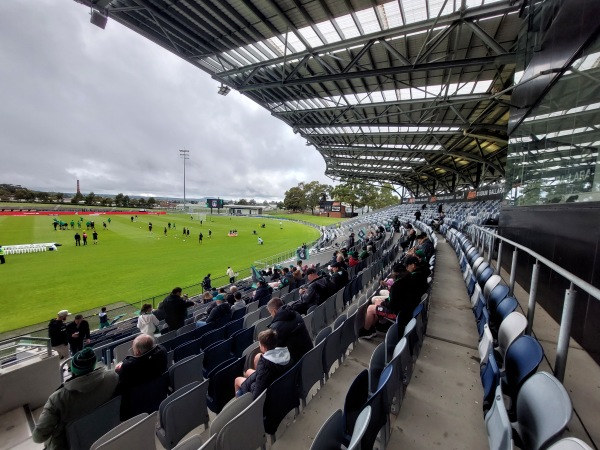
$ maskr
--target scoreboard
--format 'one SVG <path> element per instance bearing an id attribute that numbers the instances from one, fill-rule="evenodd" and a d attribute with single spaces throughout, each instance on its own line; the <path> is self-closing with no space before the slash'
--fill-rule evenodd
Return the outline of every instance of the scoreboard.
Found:
<path id="1" fill-rule="evenodd" d="M 224 200 L 222 199 L 207 199 L 206 202 L 206 207 L 209 208 L 215 208 L 219 209 L 224 207 Z"/>

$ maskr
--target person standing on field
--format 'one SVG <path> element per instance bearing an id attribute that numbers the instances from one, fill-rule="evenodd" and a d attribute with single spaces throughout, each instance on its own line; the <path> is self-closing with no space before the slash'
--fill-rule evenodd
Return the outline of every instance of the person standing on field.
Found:
<path id="1" fill-rule="evenodd" d="M 76 232 L 75 236 L 74 237 L 76 246 L 80 246 L 81 245 L 80 240 L 81 242 L 81 237 L 79 233 L 80 232 Z"/>
<path id="2" fill-rule="evenodd" d="M 0 264 L 5 264 L 5 257 L 4 255 L 5 253 L 3 248 L 1 244 L 0 246 Z"/>
<path id="3" fill-rule="evenodd" d="M 229 265 L 226 273 L 229 278 L 229 280 L 230 284 L 234 283 L 235 279 L 235 273 L 233 270 Z"/>
<path id="4" fill-rule="evenodd" d="M 84 231 L 82 234 L 83 241 L 83 245 L 86 246 L 87 244 L 87 237 L 88 237 L 86 232 Z"/>
<path id="5" fill-rule="evenodd" d="M 96 245 L 98 241 L 98 234 L 96 230 L 94 230 L 92 235 L 93 239 L 93 244 Z"/>

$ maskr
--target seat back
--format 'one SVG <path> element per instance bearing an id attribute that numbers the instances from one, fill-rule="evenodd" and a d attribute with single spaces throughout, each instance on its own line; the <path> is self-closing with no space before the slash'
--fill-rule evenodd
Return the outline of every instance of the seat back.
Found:
<path id="1" fill-rule="evenodd" d="M 126 429 L 115 435 L 110 433 L 102 437 L 92 444 L 90 450 L 120 450 L 124 449 L 139 450 L 155 448 L 155 431 L 157 416 L 157 411 L 146 416 Z"/>
<path id="2" fill-rule="evenodd" d="M 226 423 L 217 436 L 217 447 L 221 450 L 231 450 L 264 448 L 266 443 L 266 438 L 264 425 L 262 416 L 267 392 L 265 391 L 254 401 L 230 421 Z"/>
<path id="3" fill-rule="evenodd" d="M 488 280 L 494 273 L 493 269 L 490 267 L 485 268 L 482 273 L 477 277 L 477 281 L 479 285 L 485 287 L 485 285 Z"/>
<path id="4" fill-rule="evenodd" d="M 267 391 L 263 412 L 264 420 L 264 427 L 267 434 L 275 435 L 279 425 L 283 419 L 290 411 L 294 409 L 298 412 L 300 402 L 297 393 L 297 381 L 300 365 L 296 364 L 283 375 L 270 385 Z"/>
<path id="5" fill-rule="evenodd" d="M 517 398 L 517 428 L 525 449 L 539 450 L 559 437 L 568 425 L 572 415 L 572 403 L 563 385 L 552 375 L 546 372 L 538 372 L 532 376 L 522 385 Z"/>
<path id="6" fill-rule="evenodd" d="M 335 303 L 335 294 L 334 294 L 326 300 L 325 305 L 325 320 L 327 324 L 332 324 L 337 316 L 336 312 Z"/>
<path id="7" fill-rule="evenodd" d="M 259 333 L 267 329 L 269 324 L 273 321 L 271 317 L 265 317 L 267 318 L 259 319 L 254 325 L 254 340 L 258 340 L 258 337 Z"/>
<path id="8" fill-rule="evenodd" d="M 97 408 L 93 411 L 67 425 L 66 431 L 69 444 L 71 449 L 76 450 L 88 450 L 93 443 L 120 423 L 120 418 L 121 396 L 117 396 Z"/>
<path id="9" fill-rule="evenodd" d="M 494 398 L 495 392 L 500 380 L 500 372 L 494 355 L 490 353 L 486 364 L 480 366 L 480 375 L 483 388 L 483 408 L 484 412 L 487 412 L 491 406 Z"/>
<path id="10" fill-rule="evenodd" d="M 510 345 L 515 339 L 524 334 L 527 324 L 527 318 L 520 313 L 515 311 L 507 316 L 500 325 L 498 333 L 498 350 L 503 360 L 504 359 L 506 351 Z"/>
<path id="11" fill-rule="evenodd" d="M 386 355 L 387 351 L 385 343 L 381 343 L 376 347 L 371 356 L 369 366 L 369 393 L 374 393 L 377 389 L 377 388 L 381 374 L 386 365 Z M 392 355 L 390 353 L 390 360 Z"/>
<path id="12" fill-rule="evenodd" d="M 512 439 L 512 427 L 504 404 L 501 386 L 499 385 L 496 389 L 494 399 L 489 410 L 485 416 L 485 420 L 490 450 L 513 450 Z"/>
<path id="13" fill-rule="evenodd" d="M 221 327 L 213 330 L 205 334 L 201 338 L 200 347 L 204 350 L 211 346 L 215 343 L 221 341 L 225 339 L 225 329 L 226 325 Z"/>
<path id="14" fill-rule="evenodd" d="M 163 401 L 160 405 L 159 410 L 159 425 L 156 431 L 156 435 L 166 449 L 172 449 L 185 435 L 198 426 L 202 424 L 208 426 L 209 419 L 206 400 L 209 381 L 201 382 L 194 382 L 181 388 Z"/>
<path id="15" fill-rule="evenodd" d="M 224 426 L 250 405 L 253 401 L 253 397 L 252 393 L 248 392 L 237 398 L 228 402 L 217 416 L 210 422 L 209 434 L 212 436 L 217 436 Z"/>
<path id="16" fill-rule="evenodd" d="M 316 307 L 312 312 L 312 320 L 311 324 L 312 328 L 312 335 L 317 336 L 319 332 L 323 329 L 328 326 L 326 318 L 326 301 Z"/>
<path id="17" fill-rule="evenodd" d="M 232 313 L 232 318 L 230 322 L 225 325 L 225 331 L 224 329 L 225 338 L 228 338 L 240 330 L 242 330 L 243 322 L 243 315 L 244 309 L 235 310 L 233 315 Z M 234 315 L 242 310 L 242 317 L 234 317 Z"/>
<path id="18" fill-rule="evenodd" d="M 560 440 L 548 448 L 547 450 L 593 450 L 593 448 L 581 440 L 573 437 L 569 437 Z"/>
<path id="19" fill-rule="evenodd" d="M 118 345 L 112 349 L 113 360 L 113 364 L 117 365 L 116 364 L 123 361 L 130 353 L 128 352 L 131 350 L 134 337 L 140 333 L 138 333 L 129 341 L 122 343 Z"/>
<path id="20" fill-rule="evenodd" d="M 237 332 L 231 336 L 231 354 L 236 357 L 241 357 L 244 350 L 250 345 L 254 342 L 254 326 L 247 329 L 243 329 Z"/>
<path id="21" fill-rule="evenodd" d="M 316 450 L 340 448 L 344 443 L 344 435 L 342 427 L 343 414 L 341 410 L 338 409 L 329 417 L 321 427 L 314 439 L 310 448 L 312 450 Z"/>
<path id="22" fill-rule="evenodd" d="M 361 442 L 369 426 L 371 418 L 371 413 L 372 409 L 371 406 L 366 406 L 360 413 L 356 421 L 353 432 L 351 436 L 350 442 L 348 445 L 347 450 L 361 450 Z"/>
<path id="23" fill-rule="evenodd" d="M 325 345 L 323 351 L 323 370 L 325 375 L 325 379 L 328 379 L 331 368 L 336 360 L 341 360 L 341 338 L 343 329 L 340 326 L 327 336 L 325 340 Z"/>
<path id="24" fill-rule="evenodd" d="M 507 350 L 504 363 L 506 382 L 506 393 L 510 396 L 513 406 L 517 396 L 520 388 L 525 381 L 536 372 L 543 358 L 544 354 L 543 348 L 537 340 L 530 336 L 524 335 L 514 340 Z"/>
<path id="25" fill-rule="evenodd" d="M 369 377 L 368 370 L 365 369 L 358 374 L 350 386 L 347 392 L 344 403 L 343 415 L 344 433 L 348 435 L 352 435 L 359 415 L 369 397 Z"/>
<path id="26" fill-rule="evenodd" d="M 191 356 L 198 355 L 201 351 L 201 338 L 195 339 L 189 342 L 184 343 L 180 345 L 173 350 L 173 361 L 177 362 Z"/>
<path id="27" fill-rule="evenodd" d="M 319 382 L 321 387 L 323 384 L 324 373 L 323 366 L 323 350 L 325 346 L 325 338 L 312 349 L 303 356 L 300 361 L 300 368 L 298 388 L 298 393 L 304 407 L 305 406 L 307 397 L 315 383 Z"/>
<path id="28" fill-rule="evenodd" d="M 485 285 L 483 286 L 482 287 L 484 297 L 487 301 L 491 292 L 496 286 L 502 282 L 502 278 L 498 275 L 492 275 L 487 281 Z"/>
<path id="29" fill-rule="evenodd" d="M 346 314 L 340 314 L 335 320 L 333 325 L 333 329 L 337 329 L 339 327 L 343 324 L 347 317 Z"/>
<path id="30" fill-rule="evenodd" d="M 219 414 L 225 405 L 236 395 L 233 387 L 236 378 L 242 375 L 245 362 L 245 358 L 238 358 L 232 361 L 228 360 L 224 361 L 221 365 L 217 366 L 211 374 L 207 398 L 207 405 L 214 413 Z"/>
<path id="31" fill-rule="evenodd" d="M 165 372 L 160 377 L 132 388 L 127 392 L 122 394 L 121 415 L 121 420 L 125 420 L 143 413 L 150 414 L 158 410 L 161 403 L 167 396 L 169 392 L 170 382 L 169 372 Z"/>
<path id="32" fill-rule="evenodd" d="M 370 449 L 374 447 L 375 441 L 381 429 L 384 429 L 382 445 L 385 449 L 389 433 L 388 427 L 389 423 L 390 401 L 387 397 L 388 391 L 388 383 L 390 382 L 393 372 L 393 366 L 387 366 L 381 374 L 377 390 L 369 398 L 364 406 L 371 406 L 371 418 L 367 426 L 361 441 L 361 448 Z"/>
<path id="33" fill-rule="evenodd" d="M 492 315 L 496 313 L 496 310 L 499 304 L 507 297 L 510 290 L 508 286 L 500 282 L 490 293 L 487 299 L 487 305 L 489 310 Z"/>
<path id="34" fill-rule="evenodd" d="M 231 347 L 232 339 L 228 339 L 217 343 L 206 349 L 204 353 L 203 369 L 205 377 L 216 367 L 225 361 L 231 358 Z"/>
<path id="35" fill-rule="evenodd" d="M 177 446 L 172 449 L 174 450 L 197 450 L 202 446 L 203 442 L 201 436 L 198 434 L 192 436 L 180 442 Z"/>
<path id="36" fill-rule="evenodd" d="M 168 370 L 171 389 L 175 391 L 186 385 L 196 381 L 200 382 L 203 381 L 203 364 L 204 354 L 200 353 L 199 355 L 192 355 L 172 365 Z"/>
<path id="37" fill-rule="evenodd" d="M 399 332 L 398 323 L 393 323 L 388 329 L 385 336 L 385 362 L 391 361 L 393 354 L 394 349 L 400 339 Z"/>
<path id="38" fill-rule="evenodd" d="M 480 365 L 487 364 L 489 354 L 493 351 L 493 337 L 488 324 L 484 324 L 484 330 L 483 335 L 479 343 L 478 348 L 480 361 Z"/>

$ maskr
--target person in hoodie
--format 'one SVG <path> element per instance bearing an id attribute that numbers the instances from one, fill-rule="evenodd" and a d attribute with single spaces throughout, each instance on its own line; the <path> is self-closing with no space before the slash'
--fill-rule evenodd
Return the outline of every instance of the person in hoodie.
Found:
<path id="1" fill-rule="evenodd" d="M 231 316 L 231 305 L 224 300 L 224 298 L 220 298 L 216 296 L 212 304 L 207 308 L 206 313 L 207 315 L 205 319 L 198 320 L 196 323 L 197 328 L 201 327 L 209 323 L 213 323 L 214 322 L 217 328 L 222 326 L 226 324 L 230 320 Z"/>
<path id="2" fill-rule="evenodd" d="M 273 289 L 262 279 L 260 280 L 259 280 L 257 284 L 257 288 L 252 298 L 251 302 L 257 301 L 259 302 L 264 299 L 271 296 Z"/>
<path id="3" fill-rule="evenodd" d="M 252 392 L 254 400 L 292 366 L 292 362 L 290 353 L 286 347 L 277 347 L 277 334 L 273 329 L 268 329 L 259 333 L 258 338 L 260 349 L 262 353 L 256 366 L 256 370 L 250 369 L 247 370 L 244 377 L 237 377 L 235 381 L 236 398 L 246 393 Z"/>
<path id="4" fill-rule="evenodd" d="M 72 378 L 63 384 L 59 389 L 52 393 L 47 401 L 32 433 L 33 441 L 37 443 L 45 443 L 45 448 L 49 450 L 62 450 L 69 449 L 66 433 L 67 424 L 91 412 L 112 398 L 118 382 L 118 376 L 114 371 L 110 371 L 103 367 L 96 368 L 96 356 L 91 348 L 87 347 L 75 354 L 71 361 L 71 370 Z"/>
<path id="5" fill-rule="evenodd" d="M 313 348 L 313 344 L 303 318 L 296 312 L 284 306 L 283 302 L 280 298 L 276 297 L 267 302 L 267 308 L 273 320 L 268 327 L 277 332 L 277 347 L 287 347 L 293 361 L 298 362 L 302 357 L 305 354 Z"/>
<path id="6" fill-rule="evenodd" d="M 153 314 L 152 309 L 152 304 L 146 303 L 141 308 L 137 323 L 137 327 L 140 331 L 142 333 L 153 336 L 158 329 L 159 323 L 160 323 L 157 317 Z"/>

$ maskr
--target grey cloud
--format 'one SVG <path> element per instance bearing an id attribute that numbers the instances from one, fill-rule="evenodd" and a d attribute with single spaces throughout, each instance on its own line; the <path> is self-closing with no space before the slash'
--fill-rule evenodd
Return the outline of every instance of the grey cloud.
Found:
<path id="1" fill-rule="evenodd" d="M 0 52 L 3 56 L 0 72 L 0 162 L 3 169 L 2 182 L 20 184 L 28 187 L 69 192 L 75 190 L 75 179 L 80 178 L 83 192 L 145 194 L 159 196 L 183 196 L 183 163 L 177 150 L 184 148 L 191 150 L 186 167 L 186 189 L 188 198 L 214 194 L 226 198 L 281 198 L 286 190 L 302 181 L 332 182 L 324 174 L 324 160 L 285 124 L 237 92 L 224 97 L 217 95 L 218 84 L 203 72 L 112 20 L 104 31 L 90 24 L 88 9 L 73 1 L 57 0 L 2 0 L 0 4 Z"/>

